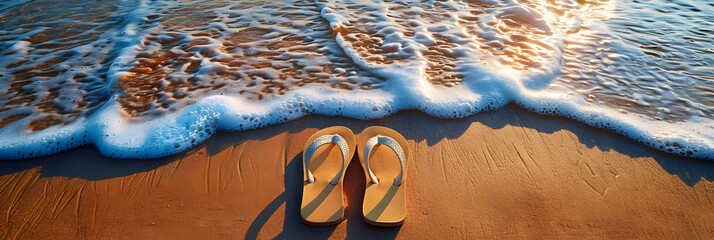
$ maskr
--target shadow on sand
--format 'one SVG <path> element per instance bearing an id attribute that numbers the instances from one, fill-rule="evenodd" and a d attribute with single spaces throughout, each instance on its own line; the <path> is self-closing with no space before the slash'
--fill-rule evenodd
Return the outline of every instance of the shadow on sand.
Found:
<path id="1" fill-rule="evenodd" d="M 301 159 L 302 161 L 302 152 L 294 157 L 286 167 L 284 181 L 286 190 L 265 207 L 251 224 L 246 234 L 245 239 L 257 239 L 258 234 L 264 225 L 279 208 L 283 204 L 285 204 L 285 218 L 283 222 L 283 231 L 274 239 L 328 239 L 335 230 L 337 225 L 320 227 L 313 227 L 303 223 L 300 214 L 302 170 Z M 347 239 L 395 239 L 401 227 L 384 228 L 370 225 L 363 221 L 361 209 L 365 188 L 366 179 L 359 164 L 359 160 L 355 158 L 352 160 L 345 173 L 344 188 L 347 202 L 346 215 Z"/>

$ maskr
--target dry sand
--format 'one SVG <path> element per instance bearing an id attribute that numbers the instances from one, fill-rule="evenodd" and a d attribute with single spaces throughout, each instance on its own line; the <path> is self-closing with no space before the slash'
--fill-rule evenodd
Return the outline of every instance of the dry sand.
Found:
<path id="1" fill-rule="evenodd" d="M 653 150 L 618 135 L 588 127 L 570 120 L 536 115 L 511 106 L 502 109 L 459 120 L 434 119 L 415 112 L 403 112 L 383 120 L 361 121 L 343 118 L 312 116 L 264 129 L 234 133 L 220 133 L 188 152 L 160 160 L 115 160 L 104 158 L 93 148 L 82 148 L 30 161 L 0 162 L 0 239 L 145 239 L 168 238 L 173 239 L 300 238 L 402 238 L 406 239 L 499 238 L 570 238 L 714 239 L 714 162 L 688 159 Z M 308 137 L 317 130 L 331 125 L 346 125 L 357 133 L 370 125 L 383 125 L 401 132 L 409 141 L 413 157 L 408 167 L 408 213 L 406 223 L 400 228 L 383 228 L 367 225 L 362 219 L 360 209 L 364 178 L 357 161 L 353 161 L 346 174 L 347 220 L 334 227 L 309 227 L 301 222 L 299 214 L 301 187 L 301 148 Z"/>

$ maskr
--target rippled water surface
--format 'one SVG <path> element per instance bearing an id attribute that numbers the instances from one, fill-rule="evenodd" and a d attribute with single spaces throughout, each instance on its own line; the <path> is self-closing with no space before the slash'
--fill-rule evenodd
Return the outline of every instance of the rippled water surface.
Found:
<path id="1" fill-rule="evenodd" d="M 338 115 L 365 119 L 383 117 L 405 109 L 417 109 L 438 117 L 459 118 L 514 102 L 532 111 L 569 117 L 593 126 L 610 129 L 656 148 L 687 156 L 714 160 L 714 3 L 704 0 L 649 1 L 599 0 L 521 0 L 431 1 L 159 1 L 139 0 L 59 1 L 3 1 L 0 8 L 0 159 L 19 159 L 48 154 L 85 144 L 94 144 L 104 155 L 123 158 L 151 158 L 173 154 L 199 143 L 218 130 L 243 130 L 271 125 L 311 114 Z"/>

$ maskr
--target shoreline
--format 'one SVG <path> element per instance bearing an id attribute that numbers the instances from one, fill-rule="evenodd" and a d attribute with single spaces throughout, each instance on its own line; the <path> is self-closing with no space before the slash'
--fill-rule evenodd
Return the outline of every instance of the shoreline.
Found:
<path id="1" fill-rule="evenodd" d="M 570 119 L 535 114 L 510 104 L 502 109 L 480 113 L 461 119 L 439 119 L 414 111 L 401 112 L 383 119 L 365 120 L 313 115 L 261 129 L 230 133 L 221 132 L 185 152 L 165 158 L 148 160 L 117 160 L 103 157 L 92 147 L 84 147 L 36 159 L 0 162 L 0 236 L 5 239 L 20 238 L 260 238 L 327 237 L 388 238 L 516 238 L 714 238 L 714 230 L 707 229 L 714 214 L 709 211 L 714 202 L 714 162 L 665 153 L 606 130 L 596 129 Z M 409 142 L 413 157 L 408 169 L 407 220 L 400 228 L 377 228 L 363 222 L 360 210 L 364 176 L 358 162 L 353 160 L 346 173 L 347 220 L 336 226 L 315 228 L 302 224 L 299 214 L 301 167 L 300 156 L 305 139 L 319 129 L 334 125 L 345 125 L 357 133 L 370 125 L 382 125 L 399 131 Z"/>

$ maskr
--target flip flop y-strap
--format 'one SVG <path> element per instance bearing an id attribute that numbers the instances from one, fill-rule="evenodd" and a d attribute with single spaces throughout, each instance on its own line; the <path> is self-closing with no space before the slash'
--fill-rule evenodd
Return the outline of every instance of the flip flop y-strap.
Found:
<path id="1" fill-rule="evenodd" d="M 348 160 L 349 152 L 349 148 L 347 143 L 345 139 L 338 135 L 323 135 L 314 140 L 308 147 L 305 151 L 304 159 L 305 163 L 305 174 L 310 184 L 315 182 L 313 175 L 309 170 L 309 163 L 315 151 L 321 146 L 327 144 L 333 143 L 337 145 L 341 152 L 343 158 L 342 167 L 339 172 L 330 182 L 331 185 L 335 185 L 340 179 L 343 174 L 345 167 Z"/>
<path id="2" fill-rule="evenodd" d="M 396 153 L 398 158 L 400 162 L 401 169 L 398 175 L 394 181 L 394 185 L 397 186 L 401 185 L 401 183 L 405 166 L 405 156 L 404 152 L 402 148 L 397 141 L 390 137 L 386 136 L 376 136 L 369 139 L 365 144 L 364 157 L 365 168 L 371 180 L 375 184 L 380 183 L 372 171 L 369 166 L 369 159 L 370 153 L 373 147 L 379 144 L 385 145 L 389 147 Z"/>

